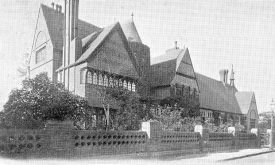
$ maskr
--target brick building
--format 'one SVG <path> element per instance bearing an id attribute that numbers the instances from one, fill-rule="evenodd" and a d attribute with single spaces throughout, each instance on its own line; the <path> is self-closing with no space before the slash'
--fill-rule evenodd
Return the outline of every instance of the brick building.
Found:
<path id="1" fill-rule="evenodd" d="M 227 82 L 228 76 L 228 71 L 223 69 L 220 73 L 221 81 L 215 80 L 195 72 L 192 63 L 188 48 L 180 49 L 177 47 L 167 50 L 165 54 L 154 58 L 150 62 L 150 49 L 147 45 L 143 44 L 132 19 L 123 23 L 118 22 L 109 26 L 102 28 L 96 26 L 79 19 L 78 16 L 79 0 L 70 0 L 64 6 L 64 14 L 61 6 L 52 4 L 52 7 L 41 4 L 38 15 L 31 55 L 30 72 L 31 77 L 42 72 L 47 72 L 49 77 L 54 81 L 60 81 L 71 91 L 76 94 L 84 97 L 88 100 L 89 104 L 100 111 L 102 107 L 101 100 L 97 90 L 108 86 L 111 87 L 121 86 L 126 89 L 134 92 L 138 92 L 141 96 L 151 96 L 156 99 L 162 99 L 169 96 L 176 86 L 181 86 L 182 92 L 196 95 L 200 103 L 202 118 L 210 117 L 214 111 L 222 115 L 224 113 L 234 115 L 244 119 L 249 129 L 257 126 L 258 115 L 254 92 L 239 92 L 234 84 L 234 74 L 232 69 L 229 85 Z"/>

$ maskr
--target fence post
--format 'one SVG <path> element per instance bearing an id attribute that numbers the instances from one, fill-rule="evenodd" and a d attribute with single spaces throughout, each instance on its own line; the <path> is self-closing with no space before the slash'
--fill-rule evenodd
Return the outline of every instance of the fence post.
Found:
<path id="1" fill-rule="evenodd" d="M 238 137 L 235 127 L 228 127 L 228 133 L 229 133 L 233 135 L 232 144 L 232 149 L 235 149 L 236 150 L 239 144 L 239 139 L 236 137 Z"/>
<path id="2" fill-rule="evenodd" d="M 51 154 L 51 156 L 59 157 L 66 156 L 74 156 L 74 142 L 72 138 L 72 132 L 74 128 L 73 123 L 72 121 L 61 121 L 63 122 L 57 121 L 48 121 L 46 125 L 46 131 L 49 136 L 49 140 L 50 142 L 48 147 L 50 151 L 49 152 L 48 154 Z"/>
<path id="3" fill-rule="evenodd" d="M 160 123 L 158 121 L 148 120 L 150 121 L 142 122 L 142 128 L 141 130 L 146 132 L 148 136 L 149 142 L 147 146 L 147 151 L 158 151 L 160 147 L 160 142 L 162 131 L 162 129 Z"/>
<path id="4" fill-rule="evenodd" d="M 261 140 L 260 135 L 257 128 L 253 128 L 252 130 L 251 128 L 251 133 L 255 134 L 256 136 L 256 140 L 255 144 L 256 148 L 260 148 L 261 144 Z"/>
<path id="5" fill-rule="evenodd" d="M 203 128 L 203 126 L 201 125 L 195 125 L 194 132 L 196 132 L 200 133 L 201 137 L 200 140 L 200 150 L 203 151 L 204 149 L 205 147 L 205 149 L 209 148 L 208 141 L 209 143 L 209 129 Z"/>

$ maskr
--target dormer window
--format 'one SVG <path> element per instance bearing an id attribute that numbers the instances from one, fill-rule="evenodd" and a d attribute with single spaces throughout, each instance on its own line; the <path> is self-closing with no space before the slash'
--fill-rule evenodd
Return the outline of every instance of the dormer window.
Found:
<path id="1" fill-rule="evenodd" d="M 37 51 L 36 50 L 35 58 L 35 62 L 36 64 L 41 62 L 45 60 L 46 60 L 46 46 L 43 47 Z"/>

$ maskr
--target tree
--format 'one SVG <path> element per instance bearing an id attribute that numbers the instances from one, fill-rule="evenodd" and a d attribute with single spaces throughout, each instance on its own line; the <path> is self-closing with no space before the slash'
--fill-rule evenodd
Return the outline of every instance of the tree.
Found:
<path id="1" fill-rule="evenodd" d="M 73 120 L 76 126 L 81 127 L 77 124 L 80 121 L 85 121 L 83 122 L 90 123 L 87 121 L 91 120 L 92 110 L 89 106 L 86 100 L 67 91 L 61 83 L 51 82 L 46 73 L 42 73 L 31 79 L 27 79 L 23 80 L 21 89 L 16 89 L 11 92 L 9 98 L 7 102 L 4 106 L 4 122 L 7 127 L 16 128 L 35 128 L 44 127 L 47 120 L 52 120 L 63 121 L 68 119 Z"/>
<path id="2" fill-rule="evenodd" d="M 134 92 L 132 92 L 122 87 L 115 87 L 117 88 L 110 87 L 106 87 L 100 89 L 99 94 L 101 95 L 102 101 L 102 105 L 105 113 L 106 121 L 106 129 L 125 130 L 138 130 L 140 126 L 140 122 L 143 120 L 146 115 L 146 108 L 143 108 L 143 106 L 140 101 L 140 96 Z"/>
<path id="3" fill-rule="evenodd" d="M 264 113 L 259 114 L 259 121 L 258 125 L 259 131 L 264 132 L 266 132 L 267 129 L 271 129 L 271 113 L 266 112 L 262 112 Z"/>
<path id="4" fill-rule="evenodd" d="M 160 105 L 163 106 L 168 105 L 172 107 L 172 110 L 179 110 L 182 118 L 189 117 L 193 118 L 194 117 L 198 117 L 200 114 L 199 101 L 194 97 L 196 96 L 182 95 L 173 95 L 171 96 L 166 98 L 160 101 Z"/>
<path id="5" fill-rule="evenodd" d="M 183 110 L 179 110 L 182 108 L 177 108 L 166 105 L 164 106 L 156 105 L 158 106 L 152 106 L 151 109 L 152 119 L 159 121 L 161 124 L 163 129 L 166 130 L 178 131 L 185 132 L 193 132 L 196 124 L 200 124 L 200 117 L 182 117 L 181 113 L 182 113 Z"/>
<path id="6" fill-rule="evenodd" d="M 159 121 L 161 124 L 163 129 L 166 130 L 173 130 L 178 129 L 175 127 L 179 127 L 179 122 L 181 118 L 181 112 L 177 110 L 173 110 L 173 108 L 172 107 L 167 105 L 163 106 L 158 105 L 154 107 L 151 107 L 151 114 L 153 114 L 153 119 Z"/>
<path id="7" fill-rule="evenodd" d="M 17 69 L 17 71 L 20 77 L 29 77 L 30 69 L 30 55 L 29 53 L 25 53 L 22 57 L 22 63 L 20 65 Z"/>

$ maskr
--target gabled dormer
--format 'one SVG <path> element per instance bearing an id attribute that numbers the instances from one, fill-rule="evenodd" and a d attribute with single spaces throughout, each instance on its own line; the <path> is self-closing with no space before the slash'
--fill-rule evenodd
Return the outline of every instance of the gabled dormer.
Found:
<path id="1" fill-rule="evenodd" d="M 164 98 L 170 95 L 171 91 L 171 86 L 179 86 L 190 91 L 191 93 L 195 91 L 198 92 L 199 90 L 197 81 L 196 77 L 190 56 L 188 48 L 180 49 L 176 46 L 176 48 L 168 49 L 164 55 L 159 56 L 152 59 L 151 72 L 150 76 L 151 80 L 150 82 L 152 90 L 152 95 L 158 98 Z"/>

